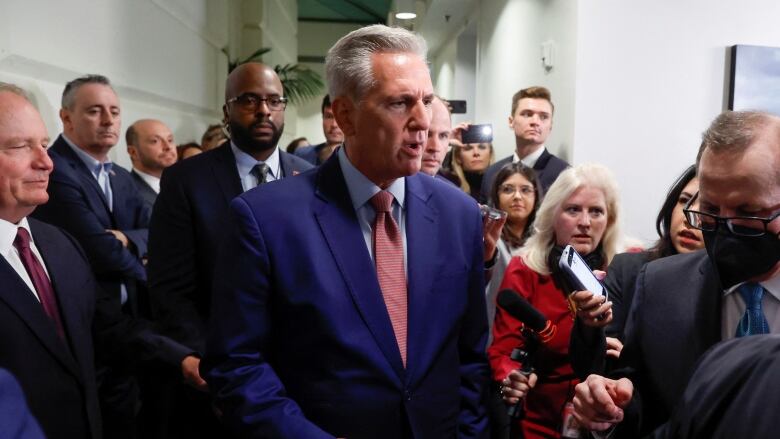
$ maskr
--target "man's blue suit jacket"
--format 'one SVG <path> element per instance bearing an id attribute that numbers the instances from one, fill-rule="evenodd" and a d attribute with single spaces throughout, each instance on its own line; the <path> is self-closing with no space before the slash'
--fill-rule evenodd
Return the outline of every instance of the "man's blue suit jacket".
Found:
<path id="1" fill-rule="evenodd" d="M 25 396 L 14 376 L 4 369 L 0 369 L 0 437 L 6 438 L 23 439 L 45 439 L 43 432 L 35 419 L 30 412 L 26 402 Z"/>
<path id="2" fill-rule="evenodd" d="M 228 426 L 244 437 L 315 438 L 336 436 L 354 438 L 404 438 L 485 437 L 487 426 L 482 400 L 488 377 L 485 347 L 487 332 L 483 271 L 482 224 L 477 205 L 458 189 L 424 175 L 406 177 L 406 223 L 408 266 L 408 336 L 407 365 L 404 369 L 372 261 L 362 235 L 336 155 L 318 169 L 246 192 L 231 203 L 232 224 L 221 251 L 215 275 L 212 317 L 203 371 Z"/>
<path id="3" fill-rule="evenodd" d="M 92 173 L 69 146 L 61 135 L 48 150 L 55 169 L 50 176 L 49 201 L 35 210 L 33 216 L 43 221 L 61 227 L 76 238 L 86 253 L 95 274 L 102 287 L 111 294 L 119 295 L 120 284 L 134 279 L 146 283 L 146 274 L 141 258 L 146 252 L 150 212 L 139 195 L 131 174 L 116 164 L 113 168 L 113 173 L 110 177 L 113 200 L 113 211 L 109 210 L 107 200 Z M 125 248 L 107 229 L 121 230 L 132 243 L 133 249 Z"/>

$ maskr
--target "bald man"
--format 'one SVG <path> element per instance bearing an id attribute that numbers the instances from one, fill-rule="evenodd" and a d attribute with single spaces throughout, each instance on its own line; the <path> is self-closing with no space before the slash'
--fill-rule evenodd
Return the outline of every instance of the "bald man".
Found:
<path id="1" fill-rule="evenodd" d="M 148 270 L 153 310 L 169 336 L 202 353 L 204 342 L 204 329 L 209 317 L 211 284 L 218 248 L 228 227 L 225 216 L 230 201 L 238 195 L 259 185 L 295 175 L 313 167 L 308 162 L 279 150 L 277 144 L 283 132 L 286 100 L 281 82 L 272 68 L 260 63 L 246 63 L 233 70 L 227 79 L 223 112 L 225 125 L 232 139 L 214 149 L 176 164 L 166 170 L 161 180 L 160 190 L 150 226 Z M 217 427 L 205 394 L 188 394 L 175 404 L 177 408 L 188 412 L 188 420 L 178 425 L 197 437 L 222 437 Z M 202 426 L 208 420 L 214 421 L 208 426 Z M 191 391 L 182 387 L 180 394 Z M 192 402 L 193 409 L 186 408 Z M 196 418 L 203 422 L 191 422 Z"/>
<path id="2" fill-rule="evenodd" d="M 159 120 L 149 119 L 143 119 L 135 122 L 126 131 L 127 150 L 133 165 L 131 174 L 136 184 L 140 196 L 151 211 L 160 188 L 160 179 L 164 169 L 174 164 L 177 160 L 177 153 L 173 135 L 169 127 Z"/>

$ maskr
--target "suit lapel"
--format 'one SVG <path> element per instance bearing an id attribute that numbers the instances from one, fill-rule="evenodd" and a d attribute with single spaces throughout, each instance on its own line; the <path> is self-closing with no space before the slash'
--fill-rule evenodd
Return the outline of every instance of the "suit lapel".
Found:
<path id="1" fill-rule="evenodd" d="M 111 224 L 112 227 L 116 227 L 106 198 L 95 177 L 83 162 L 70 147 L 64 139 L 60 136 L 52 147 L 52 150 L 56 151 L 68 164 L 71 171 L 81 183 L 87 193 L 90 203 L 101 206 L 106 215 L 107 220 L 106 224 Z M 98 212 L 97 208 L 92 210 Z"/>
<path id="2" fill-rule="evenodd" d="M 227 206 L 236 197 L 244 192 L 238 172 L 234 155 L 230 147 L 230 142 L 228 141 L 219 146 L 214 152 L 215 159 L 212 163 L 212 169 L 216 179 L 225 198 Z"/>
<path id="3" fill-rule="evenodd" d="M 317 197 L 314 202 L 313 210 L 322 232 L 357 309 L 387 360 L 399 377 L 403 377 L 404 369 L 400 354 L 376 274 L 376 270 L 369 255 L 336 154 L 319 168 L 316 184 Z"/>
<path id="4" fill-rule="evenodd" d="M 45 314 L 39 301 L 35 298 L 34 294 L 5 259 L 0 257 L 0 282 L 3 286 L 0 290 L 0 299 L 8 304 L 19 316 L 41 342 L 64 367 L 81 380 L 82 378 L 79 368 L 67 346 L 58 336 L 54 323 Z M 70 309 L 70 305 L 63 306 L 63 298 L 59 291 L 55 288 L 64 321 L 68 322 L 66 309 Z M 46 253 L 39 243 L 43 244 L 44 239 L 36 239 L 35 243 L 42 255 Z M 73 337 L 69 330 L 71 326 L 65 323 L 68 339 Z M 8 334 L 4 336 L 14 336 Z"/>
<path id="5" fill-rule="evenodd" d="M 721 340 L 722 317 L 721 308 L 723 290 L 718 279 L 718 276 L 713 267 L 705 251 L 700 251 L 702 257 L 698 271 L 701 278 L 701 292 L 700 305 L 693 311 L 697 313 L 695 318 L 701 350 L 697 355 L 699 355 Z"/>
<path id="6" fill-rule="evenodd" d="M 281 173 L 280 179 L 286 177 L 291 177 L 297 174 L 298 172 L 294 165 L 293 160 L 290 155 L 280 149 L 279 154 Z"/>
<path id="7" fill-rule="evenodd" d="M 415 376 L 415 366 L 432 363 L 422 355 L 432 354 L 432 349 L 425 349 L 426 345 L 437 342 L 434 337 L 418 335 L 426 334 L 431 335 L 435 334 L 436 319 L 428 314 L 432 309 L 432 286 L 436 268 L 441 261 L 435 252 L 439 247 L 437 228 L 438 214 L 428 203 L 431 196 L 430 188 L 424 185 L 419 175 L 406 177 L 406 229 L 408 276 L 407 286 L 408 297 L 407 377 Z"/>

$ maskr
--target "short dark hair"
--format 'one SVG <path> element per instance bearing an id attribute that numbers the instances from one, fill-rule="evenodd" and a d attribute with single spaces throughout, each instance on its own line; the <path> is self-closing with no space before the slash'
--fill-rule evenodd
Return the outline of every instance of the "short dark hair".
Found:
<path id="1" fill-rule="evenodd" d="M 325 109 L 331 107 L 331 105 L 332 105 L 328 94 L 326 94 L 323 99 L 322 101 L 321 108 L 321 114 L 324 115 L 324 113 Z"/>
<path id="2" fill-rule="evenodd" d="M 514 116 L 516 110 L 520 99 L 527 98 L 546 100 L 550 105 L 554 113 L 554 105 L 551 100 L 551 93 L 547 88 L 540 86 L 531 86 L 533 87 L 526 88 L 519 91 L 514 94 L 512 100 L 511 115 Z"/>
<path id="3" fill-rule="evenodd" d="M 650 255 L 651 260 L 659 258 L 673 255 L 678 253 L 672 242 L 670 230 L 671 226 L 672 213 L 684 188 L 696 175 L 696 169 L 695 165 L 691 165 L 679 176 L 668 192 L 665 200 L 658 214 L 656 221 L 656 228 L 659 238 L 657 242 L 648 250 Z"/>
<path id="4" fill-rule="evenodd" d="M 99 84 L 107 86 L 113 89 L 108 78 L 102 75 L 96 74 L 90 74 L 74 79 L 66 84 L 62 95 L 61 104 L 62 108 L 67 109 L 72 109 L 74 104 L 75 96 L 76 91 L 81 87 L 87 84 Z"/>
<path id="5" fill-rule="evenodd" d="M 126 131 L 126 133 L 125 137 L 127 146 L 136 145 L 138 144 L 138 133 L 136 129 L 135 128 L 135 124 L 131 124 Z"/>

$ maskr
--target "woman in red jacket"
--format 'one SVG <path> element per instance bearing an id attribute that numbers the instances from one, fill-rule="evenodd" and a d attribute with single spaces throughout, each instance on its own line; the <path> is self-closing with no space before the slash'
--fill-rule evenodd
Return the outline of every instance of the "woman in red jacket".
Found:
<path id="1" fill-rule="evenodd" d="M 601 165 L 579 165 L 563 172 L 550 188 L 537 212 L 534 233 L 507 268 L 500 289 L 513 289 L 558 327 L 555 335 L 538 350 L 534 358 L 535 373 L 527 376 L 519 372 L 523 365 L 509 358 L 513 349 L 525 345 L 521 333 L 522 323 L 497 307 L 492 340 L 488 353 L 494 379 L 500 383 L 505 403 L 512 405 L 524 397 L 524 415 L 511 436 L 528 439 L 541 438 L 577 437 L 577 427 L 571 428 L 569 406 L 577 380 L 573 372 L 568 355 L 569 339 L 575 315 L 567 296 L 572 292 L 558 268 L 558 260 L 564 247 L 570 244 L 580 253 L 592 269 L 604 270 L 615 253 L 618 236 L 618 205 L 616 184 L 610 172 Z M 606 302 L 596 311 L 607 319 L 611 318 L 610 302 Z"/>

